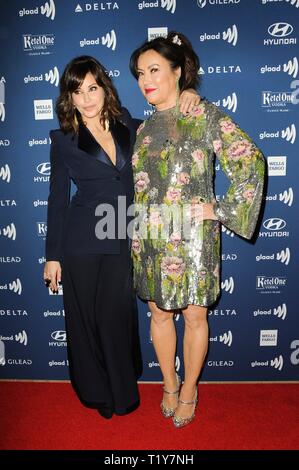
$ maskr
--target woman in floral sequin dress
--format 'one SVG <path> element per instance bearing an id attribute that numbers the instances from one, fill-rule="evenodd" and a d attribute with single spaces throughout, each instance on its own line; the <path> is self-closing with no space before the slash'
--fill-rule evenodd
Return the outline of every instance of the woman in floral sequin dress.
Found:
<path id="1" fill-rule="evenodd" d="M 197 399 L 197 382 L 207 350 L 208 340 L 207 307 L 216 302 L 220 289 L 219 269 L 220 265 L 220 224 L 249 240 L 253 235 L 261 205 L 264 177 L 264 158 L 251 139 L 225 113 L 206 99 L 186 117 L 180 114 L 176 105 L 179 95 L 184 89 L 196 87 L 197 81 L 198 59 L 189 42 L 182 34 L 172 32 L 165 38 L 159 38 L 144 44 L 134 52 L 131 58 L 131 69 L 144 96 L 156 109 L 153 115 L 141 125 L 137 132 L 137 138 L 132 162 L 133 166 L 135 186 L 136 217 L 132 247 L 137 294 L 143 299 L 148 301 L 151 312 L 151 333 L 164 380 L 164 394 L 161 406 L 164 417 L 172 416 L 175 426 L 181 427 L 193 420 Z M 178 400 L 179 378 L 175 372 L 174 364 L 176 341 L 173 313 L 178 309 L 182 311 L 185 322 L 184 345 L 185 378 Z M 215 153 L 231 184 L 223 199 L 216 203 L 213 188 Z"/>

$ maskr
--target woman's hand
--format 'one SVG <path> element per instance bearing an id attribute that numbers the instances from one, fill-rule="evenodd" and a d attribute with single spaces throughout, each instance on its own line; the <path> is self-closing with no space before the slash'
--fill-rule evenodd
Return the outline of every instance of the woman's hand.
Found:
<path id="1" fill-rule="evenodd" d="M 61 281 L 61 267 L 60 262 L 56 261 L 49 261 L 45 263 L 43 278 L 44 277 L 45 284 L 54 292 L 58 291 L 58 285 Z"/>
<path id="2" fill-rule="evenodd" d="M 217 217 L 214 212 L 214 204 L 212 203 L 204 203 L 200 206 L 202 206 L 202 210 L 203 220 L 217 220 Z"/>
<path id="3" fill-rule="evenodd" d="M 201 100 L 201 98 L 194 89 L 187 89 L 181 93 L 179 101 L 181 113 L 185 115 L 191 112 L 192 111 L 194 107 L 198 106 Z"/>

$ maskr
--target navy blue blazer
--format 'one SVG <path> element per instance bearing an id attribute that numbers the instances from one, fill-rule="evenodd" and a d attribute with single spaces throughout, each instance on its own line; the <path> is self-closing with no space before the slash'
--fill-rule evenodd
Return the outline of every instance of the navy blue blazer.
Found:
<path id="1" fill-rule="evenodd" d="M 116 147 L 116 165 L 114 165 L 106 153 L 83 124 L 80 124 L 78 133 L 69 133 L 65 134 L 60 130 L 54 130 L 50 132 L 51 141 L 50 158 L 51 164 L 50 191 L 48 201 L 47 233 L 46 242 L 46 261 L 55 260 L 60 261 L 65 253 L 70 254 L 85 254 L 89 253 L 116 254 L 120 252 L 120 241 L 117 237 L 117 208 L 118 196 L 126 196 L 126 207 L 133 203 L 134 190 L 131 160 L 136 134 L 136 130 L 141 121 L 132 118 L 126 109 L 122 107 L 122 116 L 110 124 L 110 128 Z M 95 232 L 95 225 L 102 218 L 95 215 L 95 210 L 98 205 L 103 203 L 110 204 L 114 207 L 116 216 L 116 239 L 97 239 Z M 70 194 L 71 180 L 75 183 L 77 190 L 70 202 Z M 107 216 L 104 212 L 102 217 Z"/>

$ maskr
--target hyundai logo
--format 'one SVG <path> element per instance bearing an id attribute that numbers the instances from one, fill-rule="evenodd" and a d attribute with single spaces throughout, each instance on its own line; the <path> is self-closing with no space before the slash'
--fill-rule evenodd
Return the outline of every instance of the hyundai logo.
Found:
<path id="1" fill-rule="evenodd" d="M 45 176 L 49 176 L 50 174 L 50 172 L 51 166 L 49 162 L 45 162 L 40 164 L 37 166 L 37 171 L 41 174 Z"/>
<path id="2" fill-rule="evenodd" d="M 286 222 L 282 219 L 278 218 L 270 218 L 266 220 L 265 220 L 263 224 L 264 228 L 265 228 L 268 230 L 281 230 L 286 226 Z"/>
<path id="3" fill-rule="evenodd" d="M 278 22 L 280 23 L 275 23 L 269 26 L 268 31 L 268 32 L 271 36 L 278 37 L 285 37 L 289 35 L 293 32 L 293 28 L 292 25 L 289 24 L 284 22 Z"/>
<path id="4" fill-rule="evenodd" d="M 53 338 L 56 341 L 66 341 L 66 332 L 62 330 L 58 330 L 51 333 L 52 340 Z"/>

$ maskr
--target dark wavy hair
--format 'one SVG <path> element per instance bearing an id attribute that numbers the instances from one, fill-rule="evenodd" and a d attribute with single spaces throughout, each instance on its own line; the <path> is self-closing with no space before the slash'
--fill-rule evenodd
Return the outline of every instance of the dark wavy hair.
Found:
<path id="1" fill-rule="evenodd" d="M 100 118 L 101 124 L 105 127 L 105 120 L 114 120 L 121 115 L 121 106 L 117 92 L 111 80 L 108 76 L 103 65 L 99 63 L 96 59 L 90 56 L 79 56 L 70 61 L 65 68 L 60 80 L 60 94 L 56 102 L 56 111 L 59 121 L 61 129 L 66 133 L 71 131 L 78 132 L 78 121 L 81 117 L 78 111 L 75 110 L 72 100 L 72 93 L 80 87 L 86 75 L 90 72 L 94 77 L 97 84 L 104 89 L 105 95 L 104 103 Z"/>
<path id="2" fill-rule="evenodd" d="M 149 50 L 154 50 L 169 61 L 172 70 L 175 70 L 179 67 L 181 67 L 181 76 L 179 80 L 179 87 L 181 92 L 189 88 L 195 89 L 199 84 L 198 69 L 199 71 L 199 59 L 194 50 L 189 40 L 181 33 L 175 31 L 171 31 L 166 38 L 162 37 L 158 37 L 150 41 L 146 41 L 132 53 L 130 60 L 130 68 L 131 72 L 136 79 L 138 79 L 138 60 L 141 54 L 142 54 Z"/>

